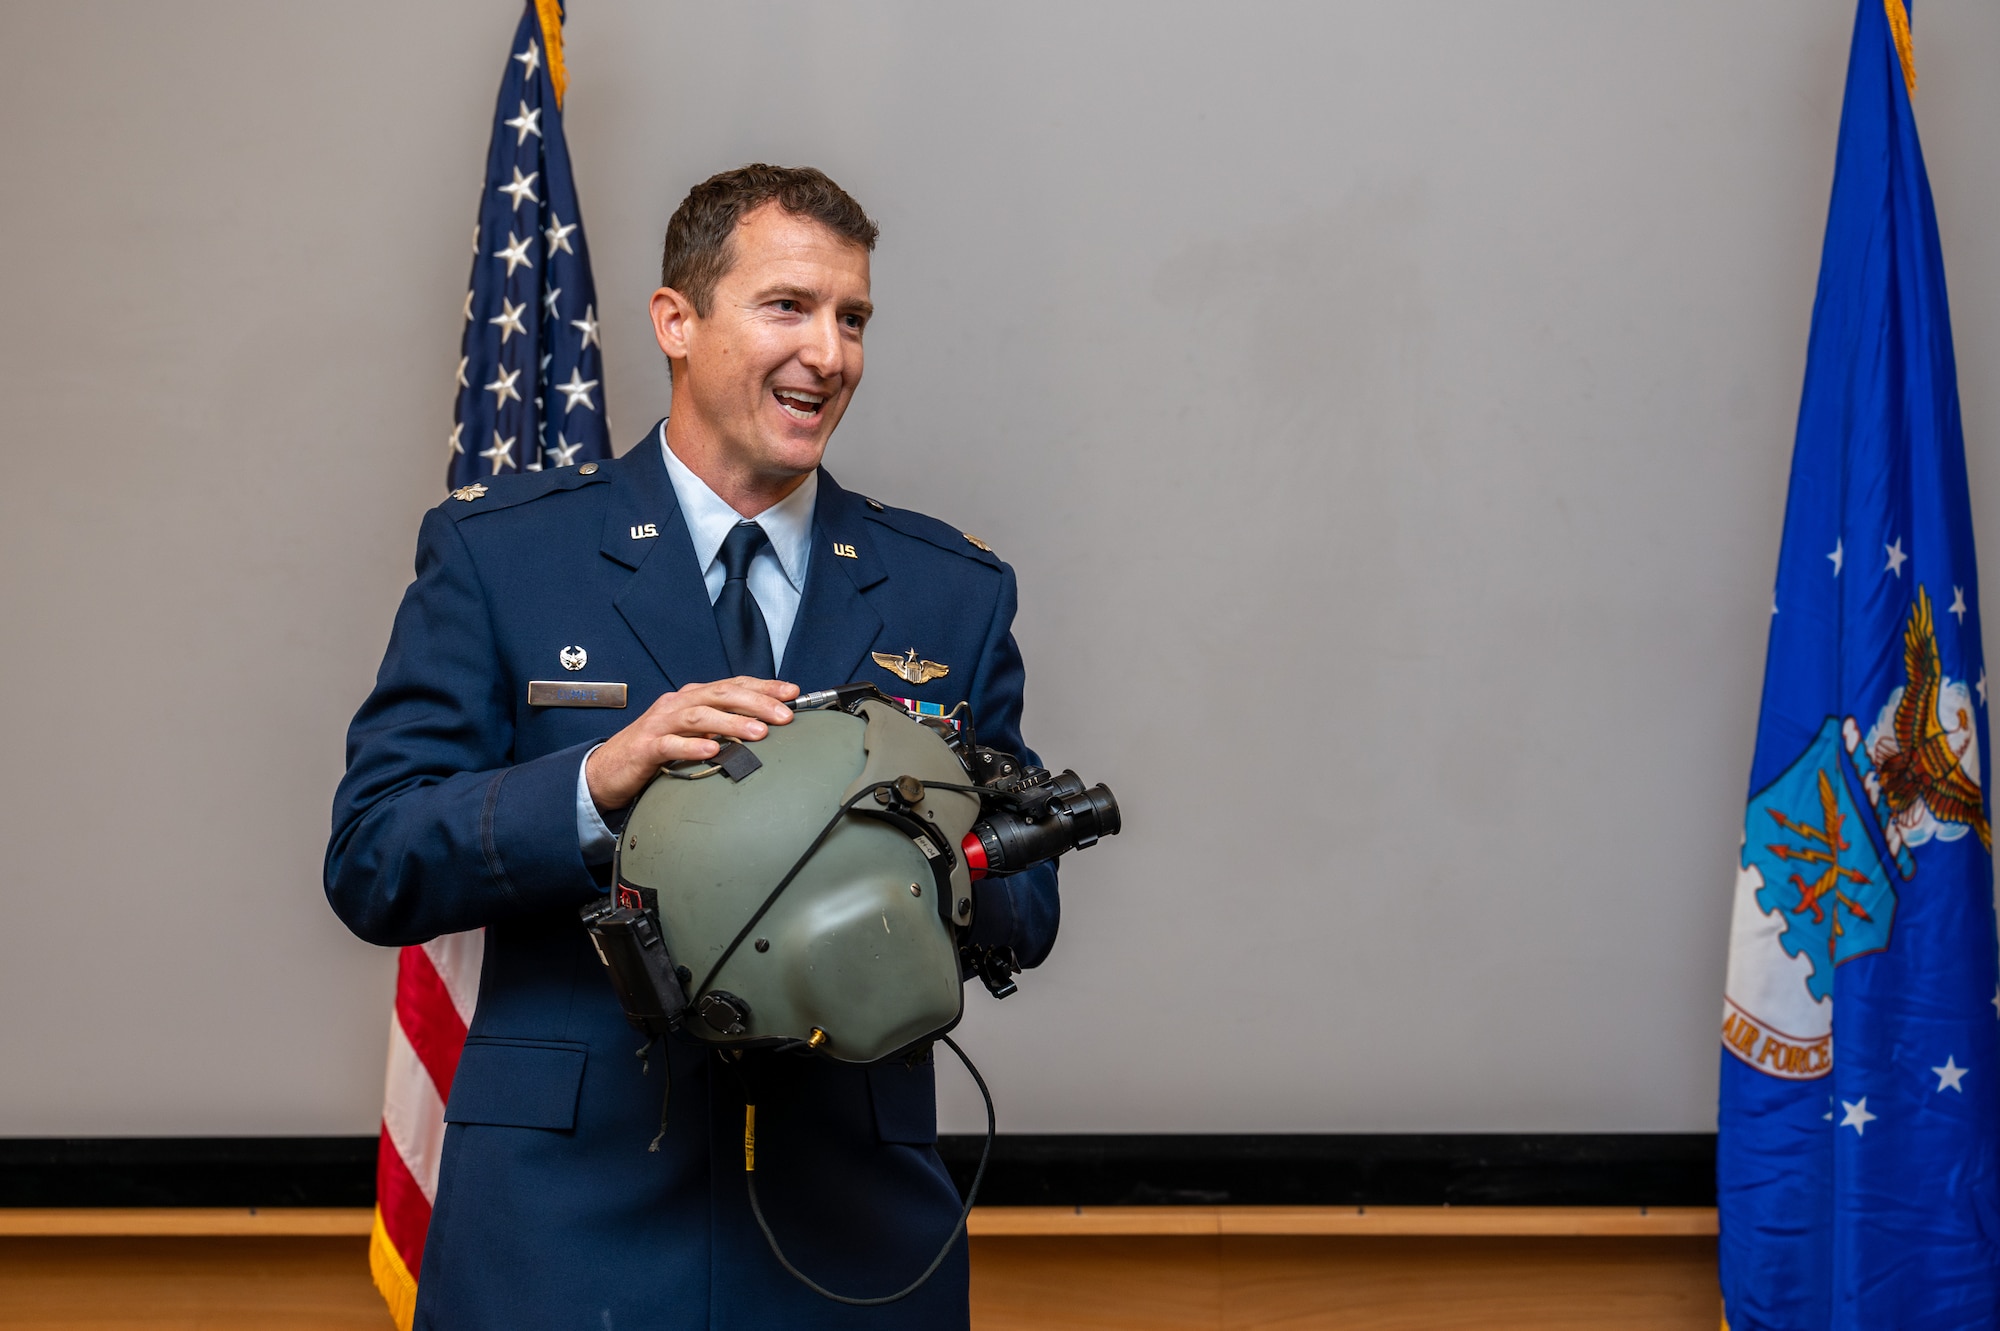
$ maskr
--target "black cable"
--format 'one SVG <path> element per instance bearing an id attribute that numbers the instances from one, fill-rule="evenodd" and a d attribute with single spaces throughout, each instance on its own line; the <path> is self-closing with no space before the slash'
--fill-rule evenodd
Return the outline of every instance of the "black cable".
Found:
<path id="1" fill-rule="evenodd" d="M 974 1079 L 984 1099 L 987 1118 L 987 1135 L 978 1166 L 953 1230 L 932 1261 L 914 1281 L 895 1293 L 871 1298 L 852 1297 L 831 1292 L 803 1273 L 785 1256 L 760 1206 L 754 1175 L 754 1103 L 746 1102 L 745 1180 L 750 1207 L 774 1257 L 785 1271 L 820 1296 L 844 1305 L 867 1307 L 880 1306 L 899 1301 L 923 1286 L 942 1265 L 963 1232 L 981 1186 L 996 1134 L 997 1122 L 990 1090 L 971 1060 L 950 1036 L 939 1036 L 940 1041 L 952 1049 Z"/>
<path id="2" fill-rule="evenodd" d="M 928 789 L 938 789 L 964 793 L 973 795 L 1018 809 L 1027 807 L 1029 802 L 1021 798 L 1017 793 L 999 790 L 993 787 L 933 781 L 923 781 L 924 786 Z"/>

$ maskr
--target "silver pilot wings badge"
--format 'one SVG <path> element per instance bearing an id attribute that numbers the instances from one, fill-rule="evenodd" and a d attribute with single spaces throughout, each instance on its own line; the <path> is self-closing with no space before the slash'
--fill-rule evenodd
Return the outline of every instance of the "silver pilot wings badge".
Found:
<path id="1" fill-rule="evenodd" d="M 873 652 L 872 656 L 875 663 L 909 684 L 920 685 L 948 675 L 950 666 L 933 661 L 919 659 L 914 647 L 900 657 L 892 653 Z"/>

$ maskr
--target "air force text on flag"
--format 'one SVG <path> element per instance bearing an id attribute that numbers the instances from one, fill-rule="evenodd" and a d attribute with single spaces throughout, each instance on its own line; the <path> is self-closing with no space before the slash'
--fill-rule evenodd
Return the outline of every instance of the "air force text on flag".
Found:
<path id="1" fill-rule="evenodd" d="M 1723 1016 L 1718 1168 L 1724 1310 L 1731 1331 L 2000 1328 L 2000 1010 L 1989 815 L 1983 792 L 1989 733 L 1970 504 L 1939 239 L 1910 99 L 1916 87 L 1903 0 L 1859 0 L 1773 602 L 1762 707 L 1743 830 Z"/>
<path id="2" fill-rule="evenodd" d="M 455 488 L 501 472 L 540 470 L 610 457 L 602 388 L 602 358 L 594 284 L 560 116 L 564 85 L 560 10 L 555 0 L 529 0 L 517 31 L 496 108 L 466 304 L 447 480 Z"/>

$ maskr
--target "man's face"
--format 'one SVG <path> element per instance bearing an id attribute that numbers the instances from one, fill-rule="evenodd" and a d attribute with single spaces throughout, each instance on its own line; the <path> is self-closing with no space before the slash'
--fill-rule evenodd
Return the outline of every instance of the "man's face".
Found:
<path id="1" fill-rule="evenodd" d="M 716 285 L 707 316 L 696 315 L 686 303 L 654 298 L 655 327 L 662 347 L 676 363 L 673 413 L 679 425 L 693 428 L 733 466 L 770 480 L 801 476 L 818 466 L 825 448 L 863 374 L 863 331 L 871 312 L 869 253 L 821 225 L 769 203 L 745 216 L 734 233 L 732 266 Z"/>

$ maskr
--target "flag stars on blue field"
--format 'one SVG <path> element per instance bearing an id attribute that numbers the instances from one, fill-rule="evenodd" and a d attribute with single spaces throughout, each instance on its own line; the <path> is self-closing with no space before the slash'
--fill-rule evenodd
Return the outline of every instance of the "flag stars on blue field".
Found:
<path id="1" fill-rule="evenodd" d="M 1839 576 L 1842 570 L 1844 557 L 1843 544 L 1841 540 L 1837 539 L 1835 549 L 1826 557 L 1833 563 L 1833 573 L 1835 577 Z"/>
<path id="2" fill-rule="evenodd" d="M 501 339 L 503 346 L 511 334 L 518 333 L 525 335 L 526 330 L 520 319 L 526 308 L 526 303 L 514 304 L 503 297 L 501 314 L 488 320 L 501 329 Z"/>
<path id="3" fill-rule="evenodd" d="M 515 466 L 512 454 L 518 437 L 501 438 L 498 430 L 494 430 L 492 446 L 480 452 L 479 456 L 491 462 L 493 473 L 497 474 L 505 467 Z"/>
<path id="4" fill-rule="evenodd" d="M 1903 563 L 1907 561 L 1908 557 L 1901 548 L 1900 537 L 1886 546 L 1887 560 L 1886 570 L 1900 578 L 1900 570 Z"/>
<path id="5" fill-rule="evenodd" d="M 1976 684 L 1976 688 L 1981 706 L 1985 706 L 1987 702 L 1987 692 L 1986 675 L 1982 665 L 1980 676 Z"/>
<path id="6" fill-rule="evenodd" d="M 525 178 L 517 165 L 513 170 L 513 179 L 511 183 L 501 185 L 497 187 L 499 193 L 509 195 L 514 209 L 518 211 L 523 202 L 540 203 L 540 198 L 534 191 L 534 182 L 539 176 L 539 172 L 528 173 Z"/>
<path id="7" fill-rule="evenodd" d="M 1949 1054 L 1945 1065 L 1931 1068 L 1931 1071 L 1939 1077 L 1938 1092 L 1948 1089 L 1962 1093 L 1962 1088 L 1960 1084 L 1968 1069 L 1956 1066 L 1954 1057 Z"/>
<path id="8" fill-rule="evenodd" d="M 455 488 L 503 471 L 529 472 L 571 466 L 612 456 L 604 422 L 602 351 L 585 236 L 564 138 L 562 112 L 551 82 L 555 47 L 545 51 L 538 14 L 548 7 L 528 6 L 508 52 L 509 63 L 493 113 L 463 328 L 449 484 Z M 477 441 L 491 438 L 492 447 L 476 448 Z"/>
<path id="9" fill-rule="evenodd" d="M 523 99 L 519 104 L 519 113 L 515 118 L 502 122 L 507 126 L 517 130 L 517 146 L 525 143 L 525 138 L 530 134 L 541 136 L 540 123 L 541 109 L 537 107 L 531 109 Z"/>
<path id="10" fill-rule="evenodd" d="M 507 276 L 512 277 L 518 265 L 533 268 L 533 261 L 526 252 L 533 239 L 532 231 L 527 238 L 518 238 L 509 230 L 508 245 L 494 253 L 493 257 L 507 261 Z"/>
<path id="11" fill-rule="evenodd" d="M 1853 1127 L 1859 1137 L 1865 1134 L 1865 1124 L 1876 1121 L 1879 1116 L 1870 1113 L 1867 1108 L 1867 1097 L 1863 1096 L 1857 1101 L 1840 1101 L 1846 1113 L 1838 1125 L 1842 1127 Z"/>
<path id="12" fill-rule="evenodd" d="M 496 399 L 495 406 L 496 410 L 508 400 L 521 400 L 521 395 L 515 385 L 522 371 L 518 369 L 512 371 L 496 370 L 496 380 L 485 385 L 484 389 L 495 393 Z"/>
<path id="13" fill-rule="evenodd" d="M 1964 599 L 1963 587 L 1954 586 L 1954 600 L 1948 608 L 1948 612 L 1956 616 L 1961 627 L 1968 609 Z"/>
<path id="14" fill-rule="evenodd" d="M 595 379 L 583 380 L 579 370 L 573 368 L 570 378 L 567 382 L 554 385 L 556 389 L 566 394 L 565 415 L 580 403 L 594 412 L 596 407 L 590 395 L 599 382 Z"/>

